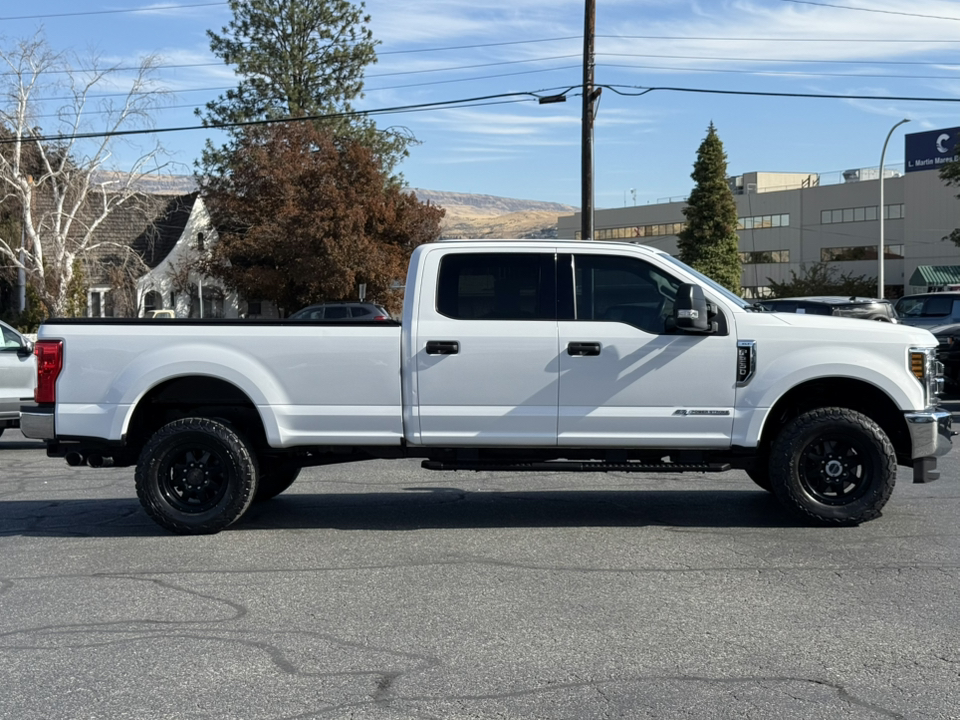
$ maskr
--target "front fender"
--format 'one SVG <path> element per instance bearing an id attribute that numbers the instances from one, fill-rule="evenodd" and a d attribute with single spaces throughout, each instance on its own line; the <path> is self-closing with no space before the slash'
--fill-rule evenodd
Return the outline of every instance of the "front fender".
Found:
<path id="1" fill-rule="evenodd" d="M 771 408 L 789 391 L 807 382 L 825 378 L 837 378 L 868 383 L 881 391 L 903 412 L 922 409 L 925 403 L 922 386 L 907 368 L 906 348 L 902 358 L 896 361 L 890 356 L 871 352 L 866 348 L 844 346 L 842 360 L 823 362 L 824 348 L 816 347 L 795 350 L 786 356 L 778 356 L 775 361 L 763 361 L 762 346 L 758 348 L 757 372 L 747 386 L 738 389 L 732 444 L 745 447 L 757 447 Z"/>

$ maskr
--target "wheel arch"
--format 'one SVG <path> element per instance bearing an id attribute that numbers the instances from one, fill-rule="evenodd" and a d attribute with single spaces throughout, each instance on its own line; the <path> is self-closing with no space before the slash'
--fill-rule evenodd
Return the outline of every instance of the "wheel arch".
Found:
<path id="1" fill-rule="evenodd" d="M 169 422 L 190 417 L 202 417 L 224 421 L 243 434 L 254 447 L 260 449 L 268 446 L 266 424 L 257 406 L 243 390 L 236 385 L 224 379 L 207 375 L 196 374 L 180 376 L 164 380 L 151 388 L 140 397 L 129 413 L 124 434 L 128 448 L 139 451 L 153 433 Z"/>
<path id="2" fill-rule="evenodd" d="M 900 464 L 912 465 L 910 435 L 903 413 L 894 401 L 881 389 L 871 383 L 853 378 L 813 378 L 795 386 L 778 399 L 767 414 L 761 431 L 759 449 L 762 455 L 768 455 L 774 439 L 788 422 L 806 412 L 822 407 L 839 407 L 857 411 L 870 418 L 880 426 L 891 441 Z"/>

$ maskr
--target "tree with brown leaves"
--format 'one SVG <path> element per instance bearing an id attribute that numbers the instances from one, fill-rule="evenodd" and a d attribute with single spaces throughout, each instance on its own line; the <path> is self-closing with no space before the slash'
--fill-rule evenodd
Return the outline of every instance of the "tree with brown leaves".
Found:
<path id="1" fill-rule="evenodd" d="M 366 298 L 397 312 L 403 295 L 396 285 L 404 279 L 410 254 L 417 245 L 438 239 L 443 209 L 422 203 L 391 180 L 381 160 L 364 142 L 332 134 L 305 121 L 247 128 L 234 148 L 230 175 L 205 179 L 203 193 L 219 236 L 204 270 L 249 299 L 272 300 L 285 315 L 311 303 L 358 299 L 358 285 L 367 284 Z"/>

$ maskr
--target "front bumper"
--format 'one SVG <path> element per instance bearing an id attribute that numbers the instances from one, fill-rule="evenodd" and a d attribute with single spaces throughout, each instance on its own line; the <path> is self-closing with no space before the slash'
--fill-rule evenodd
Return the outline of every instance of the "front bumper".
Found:
<path id="1" fill-rule="evenodd" d="M 27 438 L 42 440 L 56 440 L 54 406 L 47 407 L 34 405 L 29 406 L 21 406 L 20 421 L 20 431 Z"/>
<path id="2" fill-rule="evenodd" d="M 932 409 L 923 411 L 905 413 L 912 446 L 912 458 L 914 462 L 914 483 L 930 482 L 938 479 L 937 458 L 949 452 L 952 447 L 952 438 L 955 433 L 952 429 L 952 417 L 950 411 Z"/>

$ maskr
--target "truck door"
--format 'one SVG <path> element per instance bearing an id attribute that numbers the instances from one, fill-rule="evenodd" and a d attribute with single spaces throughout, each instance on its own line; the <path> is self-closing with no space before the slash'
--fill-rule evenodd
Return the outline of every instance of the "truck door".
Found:
<path id="1" fill-rule="evenodd" d="M 587 251 L 558 255 L 558 278 L 560 359 L 558 441 L 561 446 L 665 447 L 726 447 L 730 445 L 735 401 L 737 348 L 735 332 L 698 335 L 679 333 L 672 326 L 673 303 L 681 281 L 662 268 L 640 258 Z"/>
<path id="2" fill-rule="evenodd" d="M 558 349 L 556 307 L 556 268 L 554 248 L 546 252 L 498 250 L 494 252 L 458 248 L 445 253 L 434 252 L 425 260 L 424 277 L 438 277 L 435 297 L 420 296 L 415 343 L 416 382 L 414 403 L 419 416 L 419 443 L 434 446 L 556 446 L 558 387 Z"/>

